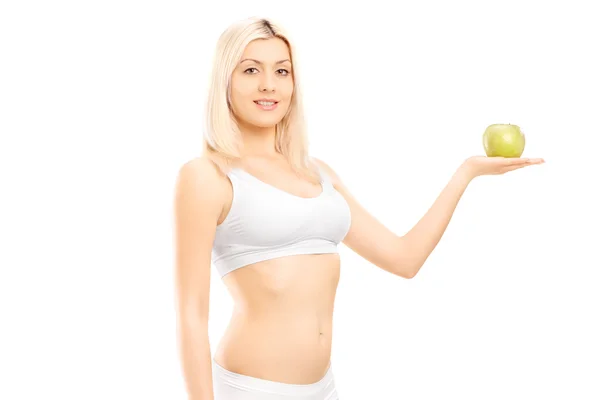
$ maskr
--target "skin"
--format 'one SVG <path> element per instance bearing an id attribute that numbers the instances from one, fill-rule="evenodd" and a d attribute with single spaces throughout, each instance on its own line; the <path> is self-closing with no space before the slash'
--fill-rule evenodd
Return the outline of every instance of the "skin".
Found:
<path id="1" fill-rule="evenodd" d="M 215 361 L 227 369 L 242 374 L 285 383 L 306 384 L 318 381 L 327 371 L 331 349 L 333 305 L 340 272 L 340 260 L 337 254 L 319 255 L 296 255 L 255 263 L 229 273 L 222 279 L 234 301 L 235 309 L 228 327 L 216 350 Z M 240 63 L 231 76 L 231 100 L 232 110 L 242 133 L 244 142 L 244 156 L 241 162 L 243 168 L 263 181 L 298 197 L 317 197 L 322 190 L 321 186 L 297 178 L 282 155 L 274 150 L 275 124 L 283 118 L 289 107 L 293 92 L 293 70 L 287 45 L 280 39 L 252 41 L 245 50 Z M 253 101 L 262 98 L 271 98 L 278 101 L 277 110 L 261 111 Z M 218 223 L 222 222 L 229 212 L 233 195 L 228 191 Z"/>
<path id="2" fill-rule="evenodd" d="M 340 259 L 338 254 L 290 255 L 249 265 L 228 273 L 222 280 L 234 300 L 234 310 L 225 333 L 218 344 L 214 357 L 216 362 L 230 371 L 259 378 L 291 384 L 311 384 L 321 379 L 329 366 L 332 344 L 334 302 L 340 275 Z M 216 228 L 228 215 L 233 197 L 233 191 L 229 179 L 218 172 L 208 159 L 201 157 L 186 162 L 180 169 L 175 192 L 175 234 L 179 333 L 184 371 L 190 399 L 199 400 L 213 399 L 212 388 L 211 356 L 208 339 L 208 319 L 211 264 L 211 250 Z M 231 95 L 232 110 L 242 133 L 244 145 L 240 166 L 264 182 L 299 197 L 315 197 L 322 191 L 320 186 L 298 178 L 274 147 L 275 125 L 286 114 L 293 92 L 293 71 L 291 62 L 275 63 L 291 58 L 286 43 L 279 39 L 251 41 L 241 59 L 259 60 L 241 62 L 232 74 Z M 428 211 L 410 231 L 403 235 L 395 234 L 362 207 L 331 166 L 321 159 L 312 159 L 330 175 L 334 187 L 348 202 L 352 218 L 350 229 L 342 243 L 371 263 L 397 277 L 411 279 L 416 275 L 441 238 L 462 195 L 471 181 L 477 176 L 499 174 L 545 162 L 539 159 L 474 156 L 463 161 Z M 276 111 L 261 111 L 253 101 L 263 97 L 276 99 L 280 102 Z"/>

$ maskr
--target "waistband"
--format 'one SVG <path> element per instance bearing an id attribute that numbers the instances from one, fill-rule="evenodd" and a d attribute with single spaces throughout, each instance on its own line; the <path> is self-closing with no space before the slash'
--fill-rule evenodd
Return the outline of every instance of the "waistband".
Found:
<path id="1" fill-rule="evenodd" d="M 227 370 L 216 362 L 213 357 L 212 361 L 213 369 L 213 377 L 222 380 L 224 384 L 245 390 L 273 394 L 297 396 L 302 395 L 312 395 L 321 393 L 332 389 L 334 384 L 334 379 L 331 361 L 325 374 L 319 381 L 308 384 L 295 384 L 273 381 L 250 376 L 244 375 Z"/>

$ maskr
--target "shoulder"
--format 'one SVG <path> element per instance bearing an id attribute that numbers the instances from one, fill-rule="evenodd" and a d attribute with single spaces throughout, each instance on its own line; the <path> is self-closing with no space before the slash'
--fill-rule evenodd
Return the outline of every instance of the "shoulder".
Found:
<path id="1" fill-rule="evenodd" d="M 218 208 L 223 198 L 221 195 L 224 191 L 224 176 L 213 162 L 207 157 L 203 155 L 186 161 L 179 165 L 176 178 L 175 193 L 178 204 L 201 205 Z"/>
<path id="2" fill-rule="evenodd" d="M 221 180 L 221 174 L 218 169 L 208 157 L 204 156 L 200 156 L 184 162 L 180 165 L 177 174 L 177 183 L 187 185 L 194 184 L 213 185 Z"/>
<path id="3" fill-rule="evenodd" d="M 323 160 L 313 156 L 312 155 L 311 159 L 319 168 L 320 169 L 327 174 L 331 181 L 334 186 L 338 186 L 342 183 L 340 177 L 336 172 L 332 166 L 327 163 Z"/>

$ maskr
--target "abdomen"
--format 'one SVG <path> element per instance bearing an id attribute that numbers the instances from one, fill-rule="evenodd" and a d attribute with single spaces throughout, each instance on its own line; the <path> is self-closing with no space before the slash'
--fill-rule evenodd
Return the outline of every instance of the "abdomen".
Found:
<path id="1" fill-rule="evenodd" d="M 262 262 L 241 268 L 228 274 L 224 280 L 235 302 L 234 314 L 220 343 L 214 358 L 223 367 L 234 372 L 264 379 L 297 384 L 306 384 L 318 381 L 324 375 L 330 360 L 331 350 L 333 310 L 340 270 L 339 254 L 334 254 L 288 256 Z"/>

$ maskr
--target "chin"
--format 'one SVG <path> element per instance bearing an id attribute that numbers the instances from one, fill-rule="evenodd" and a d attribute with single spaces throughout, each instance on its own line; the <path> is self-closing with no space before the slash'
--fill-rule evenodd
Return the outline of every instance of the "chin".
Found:
<path id="1" fill-rule="evenodd" d="M 262 128 L 269 128 L 273 127 L 277 124 L 283 119 L 279 118 L 272 118 L 266 119 L 256 119 L 252 121 L 252 125 Z"/>

